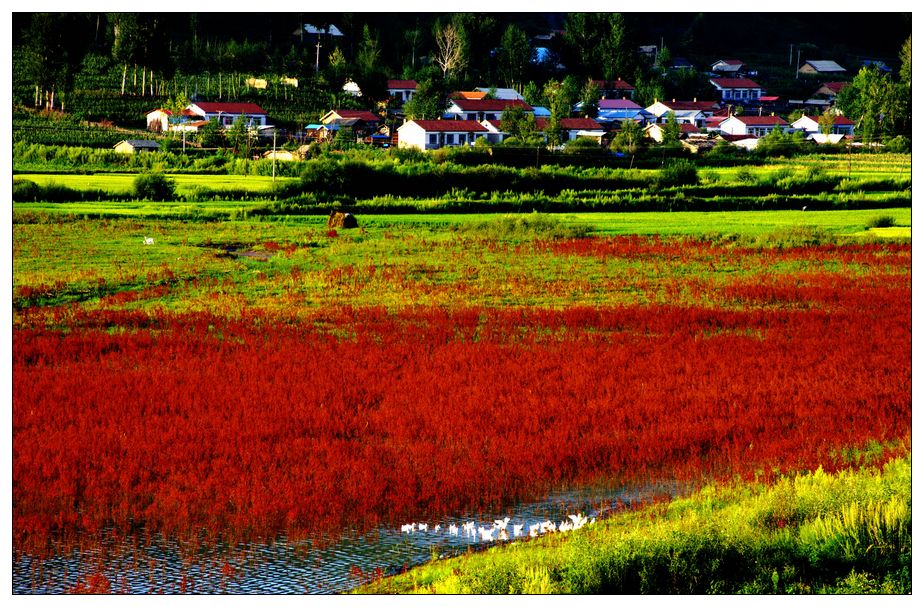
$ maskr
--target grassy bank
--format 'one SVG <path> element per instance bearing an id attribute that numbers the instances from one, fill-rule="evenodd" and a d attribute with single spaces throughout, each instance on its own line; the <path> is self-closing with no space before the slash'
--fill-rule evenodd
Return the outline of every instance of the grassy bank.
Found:
<path id="1" fill-rule="evenodd" d="M 726 487 L 707 487 L 690 497 L 619 514 L 569 534 L 556 534 L 433 563 L 361 588 L 364 593 L 756 593 L 907 593 L 911 591 L 911 482 L 909 456 L 891 461 L 881 469 L 871 467 L 831 474 L 822 471 L 779 480 L 769 487 L 760 483 L 743 483 Z"/>

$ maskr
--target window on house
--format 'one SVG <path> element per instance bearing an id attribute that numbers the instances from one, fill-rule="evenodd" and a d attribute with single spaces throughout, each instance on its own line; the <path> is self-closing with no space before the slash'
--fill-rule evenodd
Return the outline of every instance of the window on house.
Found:
<path id="1" fill-rule="evenodd" d="M 474 113 L 471 113 L 467 114 L 467 119 L 470 120 L 475 120 L 476 118 L 476 114 Z"/>
<path id="2" fill-rule="evenodd" d="M 429 134 L 429 144 L 432 145 L 437 145 L 438 139 L 438 138 L 437 134 Z"/>
<path id="3" fill-rule="evenodd" d="M 453 134 L 447 134 L 446 137 L 446 144 L 449 145 L 454 145 L 455 141 L 455 135 Z"/>

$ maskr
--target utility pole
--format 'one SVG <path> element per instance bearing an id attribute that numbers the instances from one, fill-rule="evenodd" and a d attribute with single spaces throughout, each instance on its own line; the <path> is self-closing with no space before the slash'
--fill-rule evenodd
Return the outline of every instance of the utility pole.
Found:
<path id="1" fill-rule="evenodd" d="M 272 180 L 275 184 L 276 174 L 276 136 L 277 132 L 275 128 L 273 130 L 273 153 L 272 176 Z"/>
<path id="2" fill-rule="evenodd" d="M 799 77 L 799 65 L 801 61 L 801 49 L 797 49 L 797 56 L 795 77 L 796 77 L 797 81 Z"/>
<path id="3" fill-rule="evenodd" d="M 789 64 L 792 65 L 793 47 L 794 45 L 791 43 L 789 46 Z"/>

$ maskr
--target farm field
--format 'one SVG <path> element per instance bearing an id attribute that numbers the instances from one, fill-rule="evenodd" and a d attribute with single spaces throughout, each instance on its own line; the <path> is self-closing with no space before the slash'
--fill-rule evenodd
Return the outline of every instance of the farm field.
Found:
<path id="1" fill-rule="evenodd" d="M 240 546 L 307 541 L 314 550 L 369 531 L 403 540 L 399 528 L 410 521 L 446 526 L 465 517 L 503 516 L 558 492 L 585 491 L 603 500 L 614 493 L 664 484 L 675 494 L 745 482 L 767 487 L 821 468 L 831 475 L 910 456 L 911 374 L 911 209 L 782 212 L 360 216 L 359 230 L 330 230 L 319 216 L 200 222 L 130 216 L 87 220 L 70 206 L 15 203 L 13 230 L 13 540 L 18 592 L 106 590 L 140 592 L 237 589 L 269 565 Z M 874 563 L 857 558 L 858 570 L 881 578 L 909 546 Z M 164 541 L 180 545 L 170 567 L 146 569 Z M 295 554 L 304 561 L 302 589 L 314 589 L 309 555 Z M 905 501 L 895 481 L 875 499 Z M 86 556 L 77 564 L 55 565 L 74 550 Z M 350 575 L 360 565 L 340 556 L 336 564 Z M 885 215 L 894 227 L 872 228 Z"/>

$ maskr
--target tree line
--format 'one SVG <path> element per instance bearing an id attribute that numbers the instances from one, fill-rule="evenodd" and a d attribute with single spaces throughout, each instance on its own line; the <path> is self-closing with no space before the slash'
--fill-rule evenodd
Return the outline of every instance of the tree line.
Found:
<path id="1" fill-rule="evenodd" d="M 657 98 L 710 98 L 716 94 L 702 70 L 667 70 L 672 52 L 663 40 L 654 59 L 638 54 L 640 44 L 651 40 L 642 15 L 617 13 L 521 14 L 424 13 L 386 15 L 366 13 L 320 14 L 14 13 L 16 70 L 13 78 L 21 83 L 18 102 L 51 109 L 67 109 L 68 97 L 77 88 L 108 91 L 119 97 L 146 97 L 161 100 L 200 96 L 239 99 L 246 93 L 245 76 L 266 76 L 274 93 L 315 113 L 337 106 L 369 108 L 386 97 L 387 78 L 415 79 L 418 83 L 417 95 L 404 107 L 409 118 L 435 118 L 442 114 L 447 93 L 487 84 L 517 88 L 529 103 L 550 108 L 552 123 L 569 114 L 575 102 L 583 102 L 582 114 L 593 118 L 600 92 L 590 81 L 624 79 L 636 87 L 636 101 L 645 106 Z M 869 69 L 860 72 L 837 102 L 866 135 L 876 137 L 910 133 L 910 35 L 901 51 L 902 67 L 898 78 Z M 687 28 L 671 42 L 683 53 L 710 38 L 707 16 L 687 16 Z M 333 25 L 345 35 L 309 34 L 302 26 L 308 22 L 330 33 Z M 348 79 L 358 84 L 363 96 L 356 99 L 341 89 Z M 299 92 L 278 84 L 281 75 L 299 80 Z M 677 22 L 675 15 L 661 21 Z"/>

